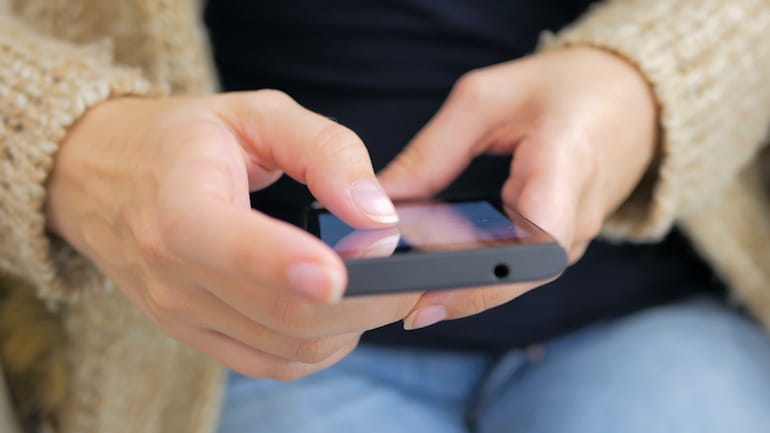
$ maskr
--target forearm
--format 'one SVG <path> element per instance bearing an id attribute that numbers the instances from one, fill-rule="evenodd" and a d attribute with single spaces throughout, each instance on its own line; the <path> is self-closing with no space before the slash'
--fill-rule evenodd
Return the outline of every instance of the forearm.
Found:
<path id="1" fill-rule="evenodd" d="M 139 72 L 113 66 L 108 45 L 81 47 L 48 39 L 38 35 L 13 18 L 0 15 L 0 161 L 0 272 L 17 276 L 32 282 L 47 299 L 59 299 L 75 291 L 78 286 L 87 285 L 89 278 L 94 283 L 98 278 L 88 262 L 59 241 L 49 238 L 46 234 L 43 210 L 46 199 L 46 182 L 53 165 L 58 147 L 70 127 L 92 106 L 111 97 L 130 94 L 147 94 L 152 92 L 150 84 L 141 78 Z"/>
<path id="2" fill-rule="evenodd" d="M 653 2 L 642 0 L 610 0 L 596 8 L 575 24 L 544 44 L 545 49 L 579 45 L 591 45 L 611 51 L 635 65 L 650 83 L 658 103 L 660 134 L 659 159 L 635 192 L 607 223 L 605 233 L 639 239 L 660 237 L 681 217 L 694 212 L 722 193 L 740 171 L 758 152 L 766 136 L 770 119 L 770 87 L 765 83 L 770 71 L 770 44 L 766 43 L 770 19 L 770 3 L 766 0 L 740 0 L 727 2 L 716 0 Z"/>

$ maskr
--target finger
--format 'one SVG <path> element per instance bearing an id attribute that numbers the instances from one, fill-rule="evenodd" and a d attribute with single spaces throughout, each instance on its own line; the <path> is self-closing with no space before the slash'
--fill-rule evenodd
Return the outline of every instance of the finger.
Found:
<path id="1" fill-rule="evenodd" d="M 503 187 L 502 196 L 508 210 L 519 212 L 549 233 L 565 248 L 569 248 L 572 244 L 575 234 L 578 207 L 585 182 L 567 154 L 559 151 L 559 144 L 565 139 L 553 133 L 546 136 L 532 136 L 522 141 L 511 164 L 511 175 Z"/>
<path id="2" fill-rule="evenodd" d="M 269 288 L 285 295 L 291 293 L 308 300 L 320 302 L 333 302 L 341 297 L 346 283 L 346 271 L 339 257 L 317 238 L 301 230 L 252 210 L 245 204 L 233 199 L 233 190 L 240 188 L 233 176 L 232 156 L 222 149 L 229 147 L 227 141 L 233 136 L 200 133 L 184 142 L 186 152 L 176 155 L 176 159 L 163 173 L 158 185 L 155 207 L 157 215 L 143 215 L 143 223 L 133 231 L 137 242 L 151 261 L 166 263 L 175 259 L 219 273 L 237 276 L 255 287 Z M 212 145 L 213 139 L 222 141 Z M 249 200 L 244 187 L 244 198 Z"/>
<path id="3" fill-rule="evenodd" d="M 383 186 L 391 197 L 398 199 L 408 198 L 429 197 L 441 191 L 459 175 L 475 157 L 484 152 L 494 143 L 489 140 L 495 128 L 504 120 L 511 123 L 505 128 L 510 131 L 514 126 L 513 117 L 509 114 L 516 109 L 520 102 L 517 98 L 501 98 L 492 89 L 495 82 L 489 73 L 476 72 L 467 75 L 458 81 L 444 105 L 403 151 L 383 170 L 378 174 Z"/>
<path id="4" fill-rule="evenodd" d="M 361 338 L 359 333 L 346 334 L 329 337 L 306 339 L 299 339 L 282 336 L 260 326 L 250 326 L 246 323 L 230 323 L 212 324 L 211 329 L 260 352 L 291 362 L 299 362 L 309 364 L 314 364 L 323 362 L 342 349 L 355 344 Z"/>
<path id="5" fill-rule="evenodd" d="M 321 362 L 317 363 L 288 362 L 284 359 L 263 353 L 231 338 L 215 331 L 185 327 L 180 327 L 167 332 L 174 338 L 193 347 L 229 368 L 247 376 L 258 378 L 264 378 L 283 381 L 292 381 L 328 367 L 336 363 L 352 351 L 356 346 L 358 341 L 352 342 Z"/>
<path id="6" fill-rule="evenodd" d="M 335 302 L 341 298 L 347 283 L 346 269 L 338 256 L 317 238 L 287 223 L 273 219 L 256 211 L 235 206 L 218 198 L 199 194 L 184 195 L 161 199 L 161 236 L 172 253 L 186 262 L 214 273 L 237 278 L 249 286 L 281 296 L 293 295 L 306 300 L 318 302 Z"/>
<path id="7" fill-rule="evenodd" d="M 305 109 L 283 93 L 275 91 L 261 91 L 257 92 L 232 94 L 221 97 L 223 102 L 220 112 L 237 133 L 251 157 L 257 159 L 262 166 L 281 169 L 293 178 L 306 184 L 314 196 L 336 215 L 355 227 L 374 228 L 392 225 L 399 220 L 394 207 L 376 179 L 368 153 L 363 143 L 355 133 L 325 117 Z"/>
<path id="8" fill-rule="evenodd" d="M 410 293 L 365 297 L 345 298 L 340 302 L 332 305 L 304 302 L 290 296 L 276 296 L 274 292 L 246 285 L 235 279 L 222 276 L 215 277 L 205 276 L 206 288 L 215 296 L 249 319 L 282 335 L 302 339 L 309 339 L 361 332 L 399 321 L 409 312 L 419 299 L 421 293 Z"/>
<path id="9" fill-rule="evenodd" d="M 404 318 L 404 329 L 409 330 L 421 329 L 445 320 L 450 320 L 474 315 L 506 303 L 535 287 L 544 284 L 548 281 L 541 281 L 522 284 L 490 286 L 459 290 L 438 291 L 425 293 L 409 314 Z"/>
<path id="10" fill-rule="evenodd" d="M 248 320 L 241 316 L 243 323 L 234 323 L 238 320 L 212 324 L 211 329 L 229 337 L 251 348 L 289 362 L 299 362 L 309 364 L 322 363 L 340 350 L 355 344 L 359 340 L 361 333 L 352 333 L 323 337 L 304 339 L 292 338 L 275 333 L 264 327 L 253 324 L 249 326 Z"/>
<path id="11" fill-rule="evenodd" d="M 577 209 L 582 192 L 583 181 L 579 171 L 570 166 L 571 160 L 558 150 L 558 143 L 565 138 L 554 134 L 540 138 L 529 138 L 521 141 L 512 164 L 511 175 L 503 189 L 503 198 L 510 212 L 518 211 L 543 228 L 566 248 L 571 247 L 574 238 Z M 495 286 L 465 290 L 426 293 L 406 318 L 404 323 L 406 329 L 416 329 L 441 321 L 472 315 L 506 303 L 525 292 L 546 282 L 540 281 L 509 286 Z"/>
<path id="12" fill-rule="evenodd" d="M 596 155 L 589 135 L 585 133 L 581 124 L 570 121 L 557 113 L 543 122 L 543 126 L 521 142 L 511 166 L 511 174 L 503 189 L 504 202 L 513 207 L 549 232 L 569 251 L 577 244 L 589 242 L 600 232 L 605 217 L 601 200 L 601 193 L 596 187 L 597 166 Z"/>
<path id="13" fill-rule="evenodd" d="M 582 258 L 590 243 L 590 240 L 585 242 L 581 242 L 575 243 L 569 251 L 568 255 L 569 259 L 568 261 L 569 265 L 573 265 Z"/>
<path id="14" fill-rule="evenodd" d="M 314 364 L 321 362 L 330 357 L 340 349 L 358 340 L 363 331 L 344 334 L 336 334 L 325 337 L 299 338 L 281 334 L 248 318 L 202 288 L 194 288 L 191 292 L 149 296 L 148 314 L 159 324 L 169 324 L 186 325 L 197 328 L 215 331 L 265 354 L 291 361 Z"/>

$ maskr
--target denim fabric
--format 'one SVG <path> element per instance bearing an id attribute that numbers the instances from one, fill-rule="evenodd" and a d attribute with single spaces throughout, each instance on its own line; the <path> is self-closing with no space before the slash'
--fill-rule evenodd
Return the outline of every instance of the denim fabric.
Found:
<path id="1" fill-rule="evenodd" d="M 710 298 L 700 298 L 647 310 L 613 321 L 604 322 L 545 343 L 496 357 L 480 354 L 412 350 L 362 345 L 343 361 L 326 370 L 291 383 L 251 379 L 231 372 L 225 394 L 220 433 L 329 433 L 352 432 L 380 433 L 403 432 L 436 433 L 545 433 L 770 432 L 770 339 L 759 326 L 734 310 Z"/>

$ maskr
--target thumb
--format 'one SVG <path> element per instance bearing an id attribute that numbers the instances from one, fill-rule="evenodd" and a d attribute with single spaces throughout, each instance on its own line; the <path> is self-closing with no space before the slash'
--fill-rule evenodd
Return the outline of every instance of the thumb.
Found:
<path id="1" fill-rule="evenodd" d="M 443 190 L 467 167 L 471 160 L 486 150 L 482 141 L 494 121 L 486 104 L 473 103 L 472 97 L 466 96 L 472 91 L 464 89 L 472 86 L 462 84 L 462 79 L 450 95 L 445 104 L 437 113 L 393 161 L 378 174 L 381 184 L 392 198 L 401 199 L 430 197 Z"/>

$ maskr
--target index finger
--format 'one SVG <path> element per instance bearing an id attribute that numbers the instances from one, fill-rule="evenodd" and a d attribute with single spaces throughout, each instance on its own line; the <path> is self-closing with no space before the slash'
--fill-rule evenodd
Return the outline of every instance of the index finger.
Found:
<path id="1" fill-rule="evenodd" d="M 366 147 L 355 133 L 325 117 L 305 109 L 285 94 L 275 91 L 248 92 L 223 96 L 224 106 L 221 111 L 226 120 L 236 132 L 247 152 L 258 159 L 260 165 L 271 168 L 279 168 L 299 182 L 306 183 L 312 194 L 331 211 L 352 226 L 362 228 L 377 228 L 391 225 L 397 222 L 398 218 L 394 207 L 377 180 Z"/>

